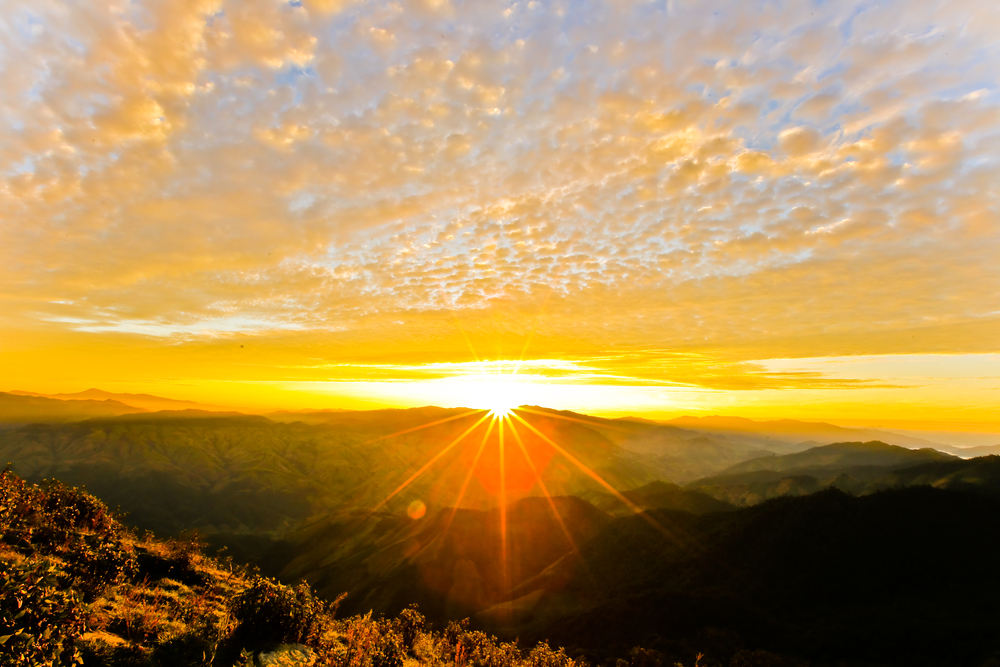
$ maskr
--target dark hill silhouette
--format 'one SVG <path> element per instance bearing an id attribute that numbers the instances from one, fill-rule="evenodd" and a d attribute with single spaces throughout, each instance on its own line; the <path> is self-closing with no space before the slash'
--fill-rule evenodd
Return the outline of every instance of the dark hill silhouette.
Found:
<path id="1" fill-rule="evenodd" d="M 930 449 L 913 450 L 878 442 L 834 443 L 836 444 L 812 448 L 803 452 L 782 456 L 763 457 L 735 465 L 719 474 L 697 480 L 686 485 L 687 490 L 697 491 L 739 506 L 752 505 L 770 498 L 791 495 L 806 495 L 831 486 L 856 495 L 894 486 L 881 480 L 891 471 L 927 463 L 961 462 L 959 458 Z"/>
<path id="2" fill-rule="evenodd" d="M 716 472 L 736 463 L 757 457 L 771 455 L 778 451 L 784 453 L 802 450 L 808 446 L 769 441 L 756 437 L 731 437 L 727 435 L 712 435 L 671 425 L 633 418 L 617 419 L 603 419 L 565 411 L 556 411 L 529 405 L 535 414 L 585 421 L 588 426 L 620 447 L 643 457 L 661 479 L 684 483 Z"/>
<path id="3" fill-rule="evenodd" d="M 695 514 L 704 514 L 709 512 L 730 511 L 737 509 L 733 505 L 699 492 L 685 490 L 676 484 L 660 481 L 654 481 L 637 489 L 621 492 L 634 506 L 644 509 L 664 509 L 688 512 Z M 614 495 L 607 493 L 593 492 L 585 497 L 597 507 L 610 514 L 619 516 L 632 514 L 634 510 Z"/>
<path id="4" fill-rule="evenodd" d="M 1000 577 L 994 564 L 1000 545 L 1000 503 L 991 498 L 919 487 L 855 498 L 833 489 L 805 497 L 777 499 L 743 511 L 695 516 L 661 511 L 651 513 L 668 531 L 666 537 L 639 517 L 616 519 L 582 548 L 583 564 L 565 561 L 563 573 L 548 580 L 566 582 L 561 589 L 546 590 L 536 608 L 539 618 L 518 629 L 522 639 L 543 635 L 571 645 L 594 648 L 634 642 L 668 651 L 708 628 L 730 631 L 747 643 L 815 660 L 818 664 L 939 665 L 976 665 L 998 648 Z M 579 608 L 567 611 L 566 599 L 576 600 Z"/>
<path id="5" fill-rule="evenodd" d="M 180 410 L 161 410 L 153 412 L 120 415 L 109 418 L 98 418 L 86 420 L 87 425 L 92 426 L 113 425 L 117 423 L 133 423 L 137 422 L 169 425 L 192 420 L 198 420 L 200 426 L 209 428 L 228 425 L 264 425 L 273 423 L 270 419 L 259 415 L 249 415 L 233 411 L 225 412 L 194 409 L 182 409 Z"/>
<path id="6" fill-rule="evenodd" d="M 62 400 L 0 392 L 0 424 L 8 427 L 36 423 L 57 423 L 78 421 L 95 417 L 104 417 L 145 412 L 145 409 L 135 407 L 113 400 Z"/>
<path id="7" fill-rule="evenodd" d="M 955 447 L 951 448 L 950 452 L 962 458 L 971 458 L 994 455 L 1000 455 L 1000 444 L 996 445 L 988 445 L 969 447 Z"/>
<path id="8" fill-rule="evenodd" d="M 1000 455 L 991 455 L 972 459 L 929 463 L 892 471 L 879 478 L 871 485 L 876 488 L 895 488 L 905 486 L 925 485 L 937 488 L 985 494 L 1000 495 Z"/>
<path id="9" fill-rule="evenodd" d="M 722 475 L 763 470 L 784 471 L 809 468 L 844 469 L 859 466 L 901 467 L 923 463 L 955 460 L 957 457 L 927 448 L 914 450 L 877 441 L 868 442 L 843 442 L 811 448 L 805 451 L 781 456 L 771 456 L 761 457 L 734 465 L 721 472 Z"/>
<path id="10" fill-rule="evenodd" d="M 556 506 L 580 550 L 572 550 L 545 499 L 531 498 L 512 505 L 508 515 L 510 538 L 509 594 L 504 592 L 497 511 L 460 510 L 449 527 L 447 509 L 419 521 L 389 514 L 330 517 L 294 534 L 274 549 L 266 566 L 279 569 L 284 580 L 304 578 L 321 591 L 350 590 L 346 610 L 396 613 L 412 600 L 436 623 L 471 613 L 476 628 L 529 642 L 545 637 L 601 660 L 635 644 L 660 651 L 665 665 L 689 655 L 692 645 L 711 653 L 711 664 L 727 664 L 739 648 L 757 648 L 807 659 L 818 665 L 977 665 L 999 650 L 1000 577 L 994 564 L 1000 545 L 1000 500 L 990 496 L 920 487 L 880 492 L 857 498 L 831 488 L 802 498 L 784 497 L 743 510 L 702 514 L 658 509 L 641 516 L 613 518 L 577 498 L 555 498 Z"/>
<path id="11" fill-rule="evenodd" d="M 120 393 L 110 392 L 95 388 L 91 388 L 84 391 L 69 393 L 44 394 L 21 391 L 13 391 L 12 394 L 41 397 L 60 400 L 113 400 L 134 407 L 152 411 L 193 409 L 215 411 L 226 411 L 231 409 L 192 401 L 173 399 L 148 394 L 136 393 Z"/>
<path id="12" fill-rule="evenodd" d="M 823 422 L 808 422 L 789 419 L 767 420 L 760 421 L 739 417 L 717 416 L 696 417 L 684 416 L 664 422 L 668 424 L 707 433 L 734 436 L 755 436 L 771 443 L 774 450 L 781 443 L 795 443 L 810 441 L 825 444 L 839 442 L 865 440 L 876 440 L 913 448 L 934 447 L 936 443 L 904 434 L 875 429 L 843 427 Z"/>

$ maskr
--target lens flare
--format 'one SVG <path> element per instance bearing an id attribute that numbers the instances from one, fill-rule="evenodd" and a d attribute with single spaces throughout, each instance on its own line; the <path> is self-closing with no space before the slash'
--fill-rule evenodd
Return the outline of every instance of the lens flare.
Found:
<path id="1" fill-rule="evenodd" d="M 420 519 L 426 514 L 426 505 L 420 500 L 415 500 L 409 504 L 407 508 L 407 515 L 412 519 Z"/>

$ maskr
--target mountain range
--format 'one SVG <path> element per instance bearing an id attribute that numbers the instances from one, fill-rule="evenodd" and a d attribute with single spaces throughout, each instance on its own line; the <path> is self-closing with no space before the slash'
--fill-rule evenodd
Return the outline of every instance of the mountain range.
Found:
<path id="1" fill-rule="evenodd" d="M 882 432 L 792 421 L 760 422 L 728 418 L 683 418 L 666 423 L 633 418 L 611 419 L 523 405 L 502 439 L 484 411 L 435 408 L 359 411 L 311 410 L 249 414 L 178 401 L 161 411 L 149 396 L 82 392 L 57 398 L 0 392 L 0 413 L 10 418 L 0 437 L 0 457 L 29 482 L 52 478 L 82 486 L 125 514 L 126 523 L 167 536 L 194 530 L 238 560 L 290 584 L 305 581 L 329 600 L 345 592 L 344 612 L 396 615 L 413 602 L 437 626 L 469 616 L 473 627 L 507 639 L 552 640 L 595 663 L 612 662 L 631 646 L 644 646 L 653 661 L 629 667 L 658 667 L 705 651 L 708 665 L 728 665 L 740 651 L 762 648 L 817 665 L 978 665 L 1000 655 L 995 631 L 1000 583 L 994 563 L 1000 540 L 1000 456 L 961 458 L 908 436 L 892 442 L 855 436 Z M 37 417 L 19 425 L 12 415 Z"/>
<path id="2" fill-rule="evenodd" d="M 132 407 L 150 411 L 192 409 L 214 411 L 225 411 L 231 409 L 190 401 L 166 398 L 147 394 L 125 393 L 115 393 L 93 388 L 82 391 L 70 393 L 42 394 L 15 390 L 9 393 L 16 395 L 29 396 L 66 401 L 92 400 L 99 401 L 115 401 Z"/>

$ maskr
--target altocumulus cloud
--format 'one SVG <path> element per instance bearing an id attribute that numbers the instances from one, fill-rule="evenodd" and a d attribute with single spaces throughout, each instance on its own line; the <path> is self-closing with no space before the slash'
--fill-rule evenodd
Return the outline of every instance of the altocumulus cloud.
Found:
<path id="1" fill-rule="evenodd" d="M 337 331 L 387 335 L 403 320 L 412 337 L 440 337 L 456 312 L 468 329 L 487 332 L 535 317 L 540 339 L 586 338 L 591 353 L 611 342 L 629 346 L 650 379 L 713 373 L 681 370 L 660 352 L 686 345 L 731 350 L 715 355 L 720 368 L 744 369 L 747 360 L 786 355 L 791 340 L 806 354 L 857 354 L 850 337 L 878 333 L 884 349 L 909 345 L 913 328 L 991 323 L 1000 311 L 998 185 L 1000 181 L 1000 18 L 992 2 L 787 3 L 731 2 L 309 2 L 240 1 L 38 2 L 10 2 L 0 18 L 0 156 L 0 273 L 8 328 L 28 319 L 70 329 L 196 336 L 208 331 Z M 983 341 L 972 334 L 950 336 L 946 352 L 979 350 Z"/>

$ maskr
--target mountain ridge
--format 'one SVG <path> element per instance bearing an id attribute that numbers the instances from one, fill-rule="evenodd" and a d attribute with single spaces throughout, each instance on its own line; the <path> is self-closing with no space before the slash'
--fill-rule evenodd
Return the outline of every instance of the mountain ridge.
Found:
<path id="1" fill-rule="evenodd" d="M 135 407 L 153 411 L 166 410 L 197 409 L 212 411 L 230 411 L 234 409 L 181 399 L 172 399 L 144 393 L 122 393 L 110 392 L 96 388 L 90 388 L 79 392 L 47 394 L 16 390 L 8 392 L 17 395 L 31 396 L 61 400 L 114 400 Z"/>

